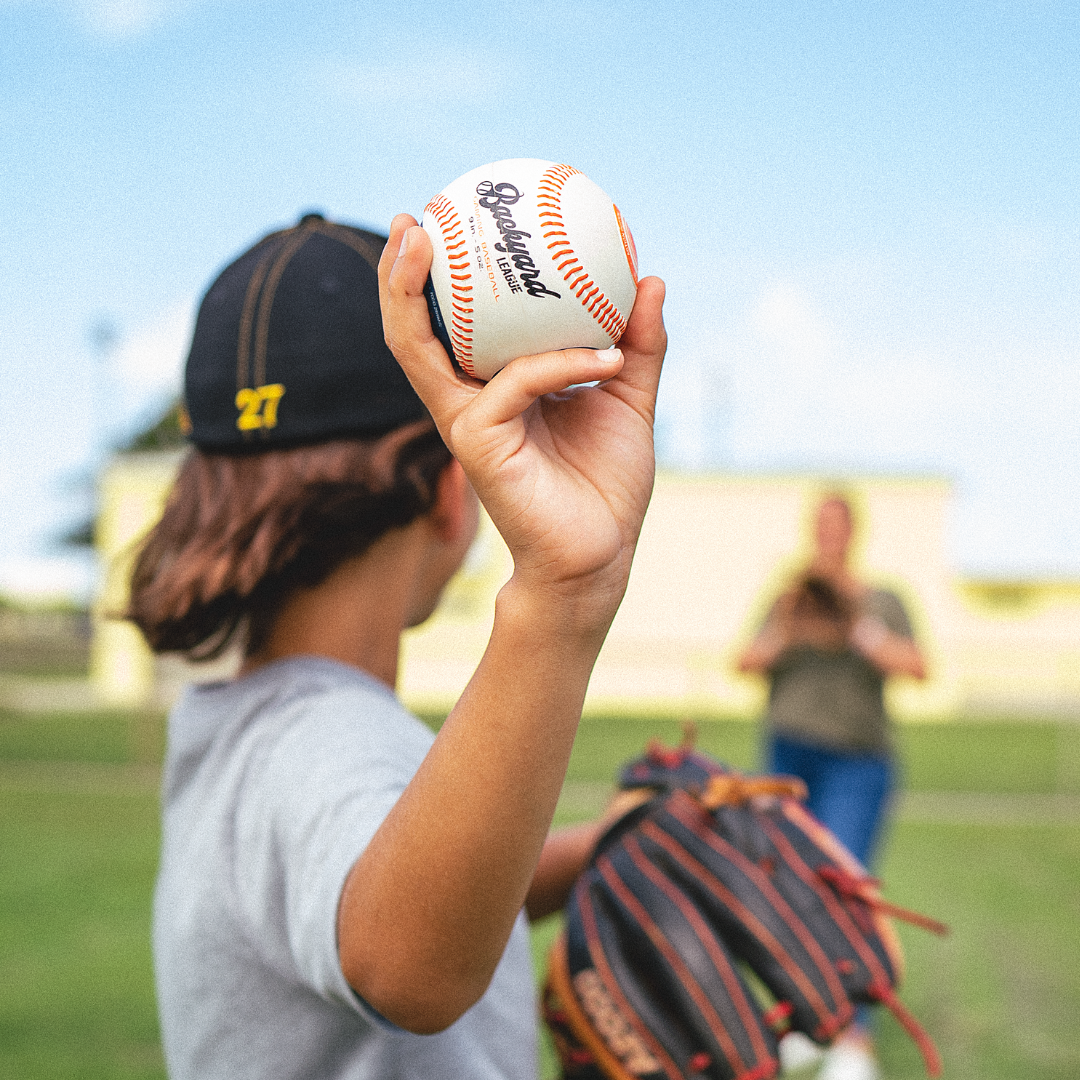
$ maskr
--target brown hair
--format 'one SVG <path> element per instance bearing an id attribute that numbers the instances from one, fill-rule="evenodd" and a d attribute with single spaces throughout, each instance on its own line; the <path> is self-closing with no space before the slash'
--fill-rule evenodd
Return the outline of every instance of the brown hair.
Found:
<path id="1" fill-rule="evenodd" d="M 143 543 L 133 570 L 130 602 L 125 616 L 138 624 L 154 652 L 182 651 L 195 661 L 219 657 L 243 626 L 248 654 L 261 648 L 283 603 L 296 589 L 317 586 L 345 561 L 361 554 L 388 531 L 403 527 L 433 507 L 439 475 L 452 458 L 431 422 L 424 419 L 375 440 L 339 439 L 315 445 L 230 456 L 193 449 L 183 463 L 161 519 Z"/>

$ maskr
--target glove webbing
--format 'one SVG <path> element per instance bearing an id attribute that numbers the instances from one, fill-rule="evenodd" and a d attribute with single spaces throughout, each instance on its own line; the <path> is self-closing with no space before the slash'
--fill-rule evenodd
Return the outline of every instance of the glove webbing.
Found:
<path id="1" fill-rule="evenodd" d="M 876 939 L 870 926 L 866 900 L 850 887 L 839 893 L 831 885 L 830 879 L 850 881 L 850 872 L 836 872 L 836 868 L 827 864 L 814 869 L 804 860 L 791 841 L 793 837 L 803 841 L 802 847 L 812 846 L 824 858 L 828 858 L 813 841 L 825 830 L 798 804 L 785 804 L 778 815 L 759 814 L 761 822 L 792 870 L 819 895 L 835 922 L 870 973 L 870 982 L 863 988 L 853 988 L 849 991 L 855 1000 L 877 1001 L 889 1009 L 915 1042 L 923 1057 L 928 1074 L 932 1077 L 940 1076 L 941 1061 L 935 1045 L 926 1032 L 895 995 L 895 974 L 870 943 Z M 947 933 L 947 927 L 933 920 L 927 920 L 936 932 Z M 865 877 L 863 884 L 864 890 L 871 879 Z"/>

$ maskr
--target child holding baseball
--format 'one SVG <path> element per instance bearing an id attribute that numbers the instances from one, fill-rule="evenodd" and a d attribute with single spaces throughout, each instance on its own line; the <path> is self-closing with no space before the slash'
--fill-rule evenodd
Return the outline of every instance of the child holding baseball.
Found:
<path id="1" fill-rule="evenodd" d="M 187 368 L 185 396 L 193 444 L 161 521 L 144 544 L 134 573 L 130 613 L 155 649 L 211 657 L 240 636 L 245 660 L 236 680 L 189 689 L 171 714 L 165 777 L 163 853 L 155 900 L 154 951 L 164 1045 L 173 1078 L 535 1077 L 535 1009 L 524 910 L 534 917 L 559 909 L 593 842 L 594 825 L 548 835 L 593 664 L 624 591 L 653 476 L 652 418 L 665 343 L 661 282 L 645 278 L 619 351 L 572 350 L 517 359 L 486 385 L 460 378 L 431 330 L 423 289 L 432 255 L 428 238 L 410 217 L 398 216 L 380 260 L 381 237 L 307 215 L 297 227 L 268 236 L 224 271 L 202 301 Z M 478 495 L 512 551 L 515 571 L 498 596 L 492 636 L 476 673 L 436 737 L 406 712 L 395 696 L 400 634 L 429 616 L 475 534 Z"/>

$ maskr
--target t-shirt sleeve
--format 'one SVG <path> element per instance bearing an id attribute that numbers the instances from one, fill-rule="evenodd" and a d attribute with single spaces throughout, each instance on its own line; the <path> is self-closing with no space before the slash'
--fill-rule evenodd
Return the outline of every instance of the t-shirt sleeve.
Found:
<path id="1" fill-rule="evenodd" d="M 867 605 L 868 612 L 880 619 L 892 633 L 910 640 L 914 640 L 914 632 L 910 618 L 904 604 L 896 593 L 888 590 L 879 589 L 873 591 L 868 598 Z"/>
<path id="2" fill-rule="evenodd" d="M 245 883 L 252 916 L 265 929 L 267 946 L 294 978 L 321 997 L 347 1004 L 377 1023 L 382 1019 L 353 993 L 341 970 L 337 944 L 337 914 L 342 888 L 351 869 L 407 785 L 431 743 L 430 732 L 392 701 L 384 709 L 345 693 L 323 695 L 315 704 L 309 703 L 276 740 L 247 805 L 254 880 Z"/>

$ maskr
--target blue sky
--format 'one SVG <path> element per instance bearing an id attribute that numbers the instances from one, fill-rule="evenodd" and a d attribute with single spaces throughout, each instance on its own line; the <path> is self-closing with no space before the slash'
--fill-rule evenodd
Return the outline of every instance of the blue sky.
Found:
<path id="1" fill-rule="evenodd" d="M 1080 574 L 1080 78 L 1080 13 L 1073 3 L 726 3 L 363 4 L 225 0 L 0 0 L 0 543 L 0 588 L 39 572 L 57 534 L 87 510 L 78 486 L 106 445 L 155 412 L 175 389 L 194 304 L 219 267 L 265 232 L 314 207 L 340 219 L 384 228 L 399 209 L 419 214 L 429 197 L 466 170 L 495 159 L 532 155 L 580 167 L 617 201 L 634 231 L 643 268 L 668 280 L 671 345 L 658 422 L 661 462 L 689 469 L 943 474 L 957 483 L 949 546 L 958 569 L 990 575 Z M 118 339 L 107 355 L 91 346 L 93 327 L 114 326 Z"/>

